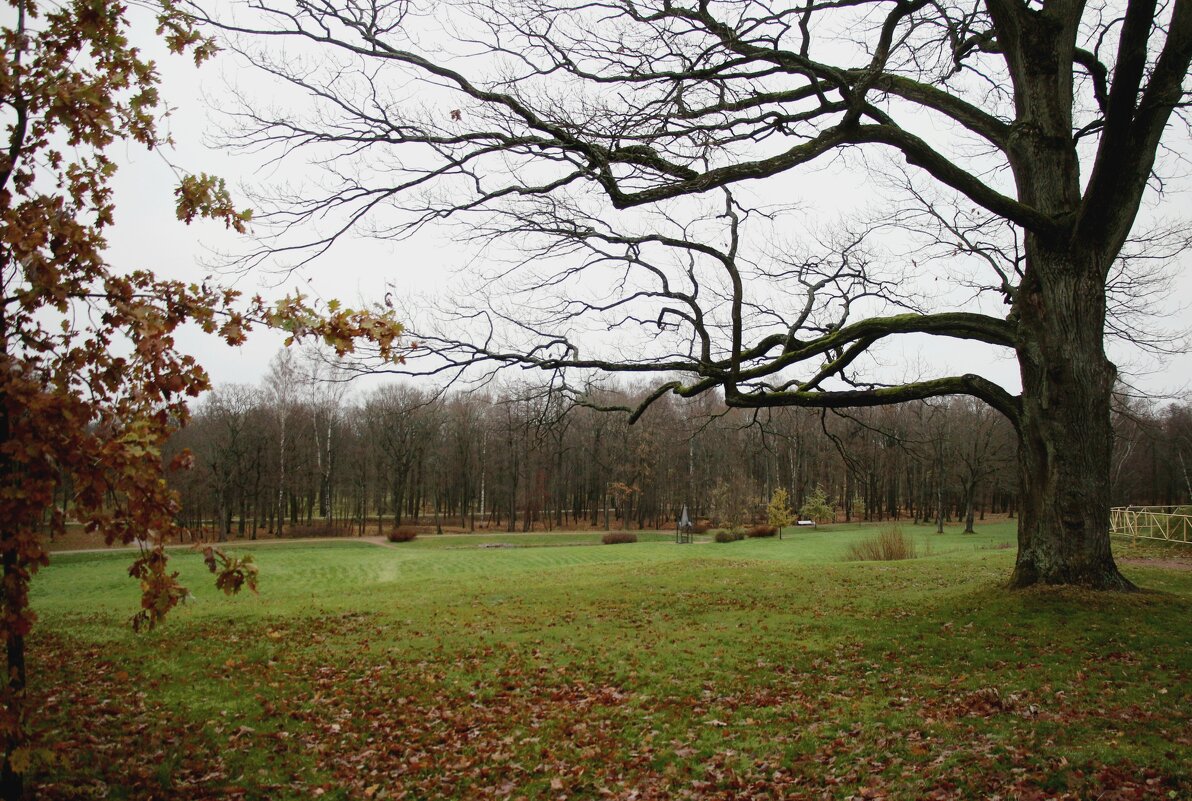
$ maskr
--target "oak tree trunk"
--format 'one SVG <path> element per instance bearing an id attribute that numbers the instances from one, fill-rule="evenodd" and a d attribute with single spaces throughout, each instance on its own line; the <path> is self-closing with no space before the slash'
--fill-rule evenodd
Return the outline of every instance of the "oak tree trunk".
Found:
<path id="1" fill-rule="evenodd" d="M 1016 302 L 1021 334 L 1017 348 L 1023 387 L 1019 428 L 1019 550 L 1011 586 L 1022 587 L 1038 584 L 1070 584 L 1099 589 L 1134 589 L 1134 585 L 1120 574 L 1112 557 L 1109 532 L 1111 429 L 1110 402 L 1117 369 L 1105 355 L 1103 344 L 1105 311 L 1103 267 L 1095 259 L 1056 254 L 1036 254 L 1034 269 L 1028 269 Z"/>
<path id="2" fill-rule="evenodd" d="M 6 734 L 4 746 L 5 750 L 3 765 L 0 769 L 0 798 L 4 801 L 20 801 L 24 796 L 23 774 L 14 769 L 12 762 L 15 752 L 25 744 L 24 733 L 24 707 L 26 682 L 25 643 L 23 636 L 14 634 L 9 636 L 6 646 L 6 658 L 9 679 L 6 690 L 6 713 L 16 724 L 17 728 Z M 5 553 L 4 568 L 6 575 L 16 557 Z"/>
<path id="3" fill-rule="evenodd" d="M 15 548 L 9 547 L 3 551 L 2 562 L 3 573 L 0 582 L 0 609 L 9 621 L 6 642 L 7 683 L 3 684 L 3 714 L 6 720 L 3 762 L 0 766 L 0 798 L 4 801 L 20 801 L 24 796 L 23 774 L 13 767 L 14 752 L 25 745 L 24 714 L 26 679 L 25 648 L 24 636 L 12 630 L 28 599 L 20 585 L 26 580 L 17 564 L 18 555 Z M 7 443 L 11 434 L 6 398 L 0 398 L 0 442 Z M 12 467 L 6 455 L 0 455 L 0 478 L 7 484 Z M 0 334 L 5 327 L 0 316 Z"/>

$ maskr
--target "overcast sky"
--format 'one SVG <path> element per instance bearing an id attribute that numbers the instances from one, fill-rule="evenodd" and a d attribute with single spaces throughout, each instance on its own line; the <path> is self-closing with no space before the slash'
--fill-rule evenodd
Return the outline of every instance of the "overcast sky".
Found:
<path id="1" fill-rule="evenodd" d="M 225 123 L 217 111 L 231 102 L 225 87 L 230 83 L 269 96 L 269 84 L 229 56 L 220 56 L 197 70 L 185 59 L 166 54 L 145 27 L 145 49 L 154 53 L 163 75 L 163 96 L 173 109 L 167 124 L 178 145 L 168 154 L 149 153 L 136 146 L 125 146 L 116 185 L 118 214 L 116 227 L 110 237 L 112 263 L 118 267 L 150 267 L 163 276 L 195 281 L 210 273 L 218 253 L 244 248 L 244 243 L 215 223 L 198 222 L 188 227 L 174 219 L 172 189 L 178 178 L 171 164 L 193 172 L 205 171 L 224 176 L 234 189 L 280 180 L 297 165 L 269 166 L 261 155 L 225 153 L 207 146 Z M 467 250 L 452 243 L 449 232 L 427 233 L 412 241 L 397 244 L 357 238 L 342 243 L 316 263 L 286 278 L 262 271 L 239 277 L 224 276 L 245 292 L 273 296 L 296 289 L 325 299 L 336 298 L 349 305 L 379 298 L 389 289 L 401 297 L 452 298 L 462 289 L 453 272 L 463 265 Z M 983 345 L 942 344 L 936 338 L 916 337 L 901 348 L 886 348 L 878 354 L 892 376 L 920 377 L 975 371 L 1017 391 L 1017 367 L 1011 355 Z M 182 343 L 208 370 L 216 384 L 232 382 L 257 383 L 282 342 L 282 335 L 259 330 L 244 347 L 230 348 L 195 331 L 185 334 Z M 1141 353 L 1136 349 L 1113 346 L 1111 356 L 1131 380 L 1150 395 L 1186 394 L 1192 385 L 1192 355 L 1161 357 Z M 1171 315 L 1167 328 L 1192 329 L 1192 259 L 1185 253 L 1165 307 Z M 814 188 L 826 208 L 843 206 L 856 191 L 846 179 L 820 176 Z M 1170 194 L 1164 201 L 1186 210 L 1192 206 L 1190 195 Z"/>

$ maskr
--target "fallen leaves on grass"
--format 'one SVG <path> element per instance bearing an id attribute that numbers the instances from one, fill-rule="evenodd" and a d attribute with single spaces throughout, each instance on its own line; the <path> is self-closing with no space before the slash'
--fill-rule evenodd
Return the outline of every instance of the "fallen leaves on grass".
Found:
<path id="1" fill-rule="evenodd" d="M 116 791 L 131 799 L 300 798 L 373 799 L 587 799 L 737 801 L 756 799 L 950 799 L 1154 801 L 1189 795 L 1189 776 L 1122 761 L 1106 765 L 1070 757 L 1056 740 L 1035 728 L 1098 714 L 1123 728 L 1142 720 L 1151 729 L 1180 731 L 1182 716 L 1167 706 L 1088 709 L 1053 691 L 1048 697 L 990 686 L 965 688 L 966 675 L 933 687 L 907 677 L 908 655 L 868 655 L 861 641 L 842 641 L 798 664 L 776 658 L 749 660 L 750 675 L 712 673 L 693 683 L 680 676 L 642 678 L 567 644 L 540 648 L 534 642 L 447 648 L 432 634 L 411 630 L 403 635 L 426 643 L 416 650 L 393 644 L 375 616 L 353 613 L 262 625 L 236 624 L 238 641 L 265 643 L 262 652 L 213 652 L 203 669 L 187 679 L 243 697 L 239 712 L 171 707 L 167 685 L 130 657 L 117 664 L 101 648 L 42 633 L 33 644 L 39 661 L 56 669 L 39 673 L 46 712 L 39 743 L 58 757 L 38 769 L 39 796 L 49 800 L 105 797 Z M 197 642 L 210 632 L 189 630 L 185 636 Z"/>

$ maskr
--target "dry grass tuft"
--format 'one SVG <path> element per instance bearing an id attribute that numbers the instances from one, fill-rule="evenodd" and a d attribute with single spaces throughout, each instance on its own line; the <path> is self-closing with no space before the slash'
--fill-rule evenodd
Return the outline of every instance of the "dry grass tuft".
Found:
<path id="1" fill-rule="evenodd" d="M 899 526 L 892 526 L 882 530 L 877 536 L 851 544 L 846 555 L 847 559 L 854 561 L 893 561 L 917 558 L 919 554 L 913 539 L 905 534 Z"/>
<path id="2" fill-rule="evenodd" d="M 746 532 L 747 536 L 751 538 L 762 538 L 773 537 L 778 534 L 778 527 L 773 525 L 763 524 L 754 526 Z"/>

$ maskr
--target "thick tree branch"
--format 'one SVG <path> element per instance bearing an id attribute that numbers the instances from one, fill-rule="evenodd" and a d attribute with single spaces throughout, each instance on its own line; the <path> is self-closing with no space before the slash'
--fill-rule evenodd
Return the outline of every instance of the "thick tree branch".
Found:
<path id="1" fill-rule="evenodd" d="M 855 390 L 817 392 L 813 391 L 747 392 L 742 393 L 731 387 L 726 389 L 726 403 L 730 406 L 744 408 L 759 408 L 781 406 L 820 408 L 840 408 L 881 406 L 952 395 L 969 395 L 980 399 L 999 411 L 1017 427 L 1019 415 L 1019 400 L 1000 387 L 978 375 L 966 374 L 959 376 L 942 378 L 890 387 Z"/>
<path id="2" fill-rule="evenodd" d="M 1092 52 L 1078 47 L 1075 51 L 1075 62 L 1086 70 L 1093 82 L 1094 97 L 1102 113 L 1105 114 L 1108 110 L 1109 105 L 1108 84 L 1108 69 Z"/>
<path id="3" fill-rule="evenodd" d="M 1074 237 L 1075 241 L 1096 243 L 1106 252 L 1116 255 L 1128 237 L 1154 164 L 1159 142 L 1174 110 L 1184 97 L 1184 86 L 1192 59 L 1192 0 L 1175 0 L 1166 40 L 1147 84 L 1142 87 L 1149 37 L 1153 27 L 1154 0 L 1132 0 L 1127 10 L 1106 120 L 1093 170 L 1083 199 Z"/>
<path id="4" fill-rule="evenodd" d="M 796 363 L 810 359 L 860 340 L 877 340 L 890 335 L 920 333 L 982 342 L 1003 347 L 1014 347 L 1014 326 L 1007 321 L 986 315 L 962 312 L 927 314 L 912 314 L 868 318 L 843 327 L 810 341 L 793 341 L 785 334 L 775 334 L 765 338 L 742 354 L 742 359 L 748 361 L 756 360 L 781 346 L 785 350 L 770 364 L 766 365 L 765 373 L 771 373 Z M 758 373 L 747 373 L 744 377 L 757 377 Z"/>
<path id="5" fill-rule="evenodd" d="M 919 137 L 893 125 L 834 126 L 808 141 L 775 156 L 754 161 L 743 161 L 683 178 L 679 167 L 667 171 L 679 180 L 639 191 L 625 192 L 607 167 L 598 179 L 617 208 L 627 208 L 709 190 L 745 180 L 765 178 L 787 171 L 846 145 L 873 143 L 889 145 L 901 151 L 909 164 L 922 168 L 943 183 L 957 190 L 981 206 L 1030 230 L 1049 235 L 1059 229 L 1056 221 L 1029 206 L 998 192 L 979 179 L 958 167 Z M 623 151 L 606 151 L 604 155 L 610 163 L 621 159 Z M 644 165 L 648 160 L 642 155 L 635 162 Z M 661 160 L 655 153 L 651 160 Z"/>
<path id="6" fill-rule="evenodd" d="M 996 117 L 952 94 L 945 92 L 934 86 L 891 73 L 883 73 L 874 78 L 872 84 L 873 88 L 907 100 L 924 107 L 941 113 L 959 123 L 972 132 L 979 135 L 1002 150 L 1006 149 L 1010 126 Z"/>

